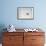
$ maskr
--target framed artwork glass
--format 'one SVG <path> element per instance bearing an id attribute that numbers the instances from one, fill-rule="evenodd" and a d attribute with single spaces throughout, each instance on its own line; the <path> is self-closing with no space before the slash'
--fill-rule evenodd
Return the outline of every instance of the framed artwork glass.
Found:
<path id="1" fill-rule="evenodd" d="M 34 19 L 34 7 L 18 7 L 17 10 L 17 19 L 22 20 L 30 20 Z"/>

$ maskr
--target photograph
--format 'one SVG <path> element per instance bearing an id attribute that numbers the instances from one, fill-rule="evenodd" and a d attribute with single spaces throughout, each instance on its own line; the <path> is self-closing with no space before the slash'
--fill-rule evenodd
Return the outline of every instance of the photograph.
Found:
<path id="1" fill-rule="evenodd" d="M 34 18 L 34 7 L 18 7 L 17 10 L 17 19 L 24 20 L 33 20 Z"/>

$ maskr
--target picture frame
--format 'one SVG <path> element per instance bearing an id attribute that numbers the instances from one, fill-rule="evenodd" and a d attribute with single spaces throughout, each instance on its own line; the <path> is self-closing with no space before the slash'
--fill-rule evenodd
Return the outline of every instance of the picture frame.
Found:
<path id="1" fill-rule="evenodd" d="M 18 7 L 17 10 L 17 19 L 20 20 L 33 20 L 34 18 L 34 7 Z"/>

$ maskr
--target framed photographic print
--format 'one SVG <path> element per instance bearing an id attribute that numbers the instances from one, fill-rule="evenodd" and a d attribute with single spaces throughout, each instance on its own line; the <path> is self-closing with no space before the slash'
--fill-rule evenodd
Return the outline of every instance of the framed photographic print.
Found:
<path id="1" fill-rule="evenodd" d="M 34 7 L 18 7 L 17 10 L 17 19 L 22 20 L 30 20 L 34 19 Z"/>

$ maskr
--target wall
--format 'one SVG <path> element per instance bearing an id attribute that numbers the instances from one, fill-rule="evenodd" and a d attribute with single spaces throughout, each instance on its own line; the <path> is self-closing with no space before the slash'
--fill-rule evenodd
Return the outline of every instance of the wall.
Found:
<path id="1" fill-rule="evenodd" d="M 46 27 L 46 20 L 45 22 L 46 18 L 46 7 L 45 3 L 46 5 L 46 0 L 1 0 L 1 11 L 0 20 L 0 24 L 4 24 L 6 26 L 10 24 L 16 25 L 14 26 L 17 28 L 23 28 L 27 27 L 25 28 L 32 27 L 40 27 L 38 26 L 43 27 L 44 30 Z M 34 7 L 34 20 L 17 20 L 17 7 L 24 7 L 22 6 L 26 7 L 24 6 L 29 7 Z"/>

